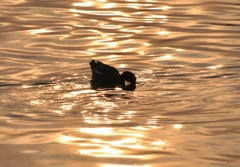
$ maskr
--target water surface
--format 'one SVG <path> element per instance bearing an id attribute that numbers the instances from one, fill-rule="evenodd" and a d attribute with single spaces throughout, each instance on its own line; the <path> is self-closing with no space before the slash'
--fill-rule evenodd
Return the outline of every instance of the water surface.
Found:
<path id="1" fill-rule="evenodd" d="M 180 0 L 176 1 L 138 0 L 114 1 L 101 0 L 91 1 L 73 1 L 17 0 L 18 1 L 1 0 L 0 5 L 0 33 L 1 37 L 0 58 L 0 139 L 1 148 L 0 155 L 1 166 L 38 167 L 77 167 L 81 166 L 102 167 L 184 167 L 188 166 L 195 167 L 239 167 L 240 137 L 240 116 L 239 112 L 240 100 L 240 78 L 239 74 L 240 66 L 240 4 L 238 0 L 223 1 L 196 0 L 192 1 Z M 120 72 L 128 70 L 134 72 L 137 77 L 137 89 L 133 91 L 123 91 L 119 89 L 107 91 L 100 91 L 92 90 L 90 86 L 91 73 L 89 65 L 90 58 L 96 59 L 118 68 Z"/>

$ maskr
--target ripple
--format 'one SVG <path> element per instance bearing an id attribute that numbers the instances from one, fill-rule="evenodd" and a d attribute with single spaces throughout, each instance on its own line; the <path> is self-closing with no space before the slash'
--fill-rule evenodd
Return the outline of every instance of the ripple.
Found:
<path id="1" fill-rule="evenodd" d="M 12 157 L 18 162 L 19 166 L 29 166 L 29 160 L 34 160 L 34 166 L 69 166 L 69 164 L 78 164 L 78 166 L 140 166 L 144 167 L 167 166 L 204 166 L 208 167 L 219 166 L 238 166 L 238 158 L 235 154 L 239 151 L 239 93 L 239 47 L 239 7 L 238 0 L 226 2 L 222 0 L 212 1 L 201 0 L 172 2 L 151 0 L 141 1 L 134 0 L 118 1 L 97 0 L 83 1 L 54 1 L 48 2 L 41 0 L 34 2 L 27 0 L 9 1 L 3 0 L 1 4 L 0 25 L 1 42 L 0 55 L 0 112 L 0 136 L 3 153 L 0 158 L 2 166 L 14 166 L 6 157 Z M 137 89 L 133 92 L 124 91 L 120 89 L 92 91 L 90 86 L 91 70 L 89 66 L 89 59 L 97 59 L 117 68 L 121 71 L 133 71 L 137 77 Z M 189 157 L 189 161 L 184 161 Z"/>
<path id="2" fill-rule="evenodd" d="M 51 124 L 51 122 L 42 122 L 38 121 L 40 122 L 34 121 L 28 121 L 14 120 L 7 120 L 6 122 L 11 124 L 15 124 L 30 125 L 42 125 Z"/>

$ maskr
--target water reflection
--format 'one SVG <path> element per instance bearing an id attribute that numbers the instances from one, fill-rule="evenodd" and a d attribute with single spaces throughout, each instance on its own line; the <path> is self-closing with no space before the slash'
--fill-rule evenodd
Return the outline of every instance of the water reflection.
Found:
<path id="1" fill-rule="evenodd" d="M 166 1 L 148 0 L 144 1 L 136 0 L 116 1 L 100 0 L 78 1 L 53 1 L 46 3 L 42 0 L 33 2 L 29 0 L 8 1 L 2 0 L 0 4 L 1 29 L 0 70 L 0 124 L 0 140 L 2 152 L 0 158 L 2 166 L 14 166 L 16 160 L 19 166 L 60 166 L 74 166 L 131 167 L 135 166 L 144 167 L 173 166 L 238 166 L 239 158 L 236 154 L 238 150 L 239 126 L 239 26 L 239 5 L 232 1 L 227 3 L 219 0 L 215 2 L 197 0 L 193 2 L 185 1 Z M 110 90 L 91 90 L 90 79 L 89 58 L 101 60 L 118 68 L 120 72 L 124 70 L 133 71 L 137 76 L 137 90 L 133 92 L 123 91 L 119 88 Z"/>
<path id="2" fill-rule="evenodd" d="M 50 30 L 48 30 L 44 28 L 42 29 L 40 29 L 36 30 L 38 29 L 34 30 L 29 30 L 30 34 L 34 35 L 35 34 L 44 33 L 53 32 Z"/>
<path id="3" fill-rule="evenodd" d="M 135 167 L 137 166 L 135 165 L 117 165 L 111 164 L 108 164 L 100 166 L 103 167 Z M 151 165 L 138 165 L 137 167 L 151 167 Z"/>
<path id="4" fill-rule="evenodd" d="M 183 128 L 184 127 L 180 124 L 176 124 L 175 123 L 174 128 L 179 130 Z"/>
<path id="5" fill-rule="evenodd" d="M 69 135 L 64 135 L 60 137 L 59 142 L 67 144 L 74 144 L 80 146 L 79 153 L 82 154 L 99 157 L 112 157 L 142 159 L 150 159 L 155 157 L 150 153 L 159 152 L 156 150 L 162 150 L 167 145 L 163 140 L 157 141 L 153 141 L 150 143 L 144 143 L 146 136 L 142 133 L 140 133 L 135 129 L 113 128 L 103 127 L 98 128 L 81 128 L 80 130 L 73 132 L 68 132 Z M 139 154 L 140 152 L 144 152 L 148 150 L 149 154 Z M 86 136 L 84 137 L 75 137 L 72 135 L 79 136 Z M 147 132 L 150 129 L 148 128 L 144 130 Z M 75 133 L 79 132 L 80 134 Z"/>
<path id="6" fill-rule="evenodd" d="M 96 40 L 92 43 L 91 48 L 88 49 L 88 52 L 93 53 L 107 53 L 109 54 L 118 52 L 127 53 L 135 52 L 142 48 L 141 50 L 145 50 L 144 48 L 148 47 L 152 44 L 146 41 L 143 41 L 143 45 L 139 42 L 133 40 L 135 34 L 145 33 L 142 29 L 145 26 L 137 26 L 140 28 L 134 28 L 124 27 L 117 22 L 136 22 L 141 21 L 139 22 L 153 23 L 157 22 L 162 23 L 166 23 L 167 19 L 167 15 L 160 15 L 153 12 L 153 14 L 148 14 L 145 12 L 140 11 L 138 12 L 134 11 L 133 13 L 128 11 L 118 11 L 119 7 L 133 8 L 137 10 L 143 10 L 144 8 L 152 10 L 160 10 L 164 11 L 172 8 L 169 6 L 155 7 L 152 0 L 147 3 L 133 3 L 139 1 L 128 1 L 131 3 L 109 3 L 106 1 L 88 1 L 84 2 L 76 2 L 72 4 L 75 8 L 69 10 L 73 13 L 80 13 L 89 15 L 104 16 L 109 16 L 105 19 L 95 19 L 96 25 L 101 28 L 94 29 L 88 30 L 97 34 L 93 36 Z M 168 35 L 170 32 L 166 30 L 161 30 L 155 33 L 162 35 Z M 115 10 L 108 11 L 100 10 L 101 8 L 109 8 Z M 131 46 L 130 41 L 131 39 L 133 44 L 131 47 L 126 47 L 125 43 Z M 117 24 L 111 24 L 111 21 L 109 19 L 116 21 Z M 89 10 L 93 7 L 99 9 L 99 10 Z M 126 40 L 122 39 L 120 40 L 122 41 L 116 40 L 120 38 L 126 38 Z M 105 30 L 110 30 L 113 32 L 108 32 Z M 144 51 L 139 51 L 142 53 Z"/>
<path id="7" fill-rule="evenodd" d="M 154 154 L 160 150 L 162 150 L 166 147 L 166 142 L 160 139 L 159 140 L 153 139 L 148 138 L 145 134 L 152 128 L 156 129 L 159 127 L 151 126 L 157 123 L 147 121 L 150 126 L 146 127 L 138 126 L 130 128 L 104 127 L 97 127 L 79 128 L 79 130 L 65 132 L 59 139 L 59 143 L 75 145 L 81 148 L 78 149 L 79 154 L 97 157 L 106 158 L 148 159 L 153 159 L 155 158 Z M 108 125 L 119 124 L 119 125 L 132 122 L 138 112 L 130 110 L 118 116 L 117 119 L 111 117 L 111 113 L 114 109 L 119 107 L 118 104 L 104 100 L 98 96 L 92 96 L 92 103 L 89 103 L 87 109 L 81 112 L 84 117 L 84 121 L 89 124 L 93 124 L 98 125 L 103 124 Z M 91 110 L 97 107 L 103 108 L 93 113 L 92 114 Z M 159 117 L 154 117 L 151 119 L 156 119 Z M 147 149 L 148 154 L 144 153 Z M 148 143 L 144 142 L 148 139 Z M 141 154 L 142 151 L 144 154 Z M 102 166 L 106 166 L 105 164 Z"/>

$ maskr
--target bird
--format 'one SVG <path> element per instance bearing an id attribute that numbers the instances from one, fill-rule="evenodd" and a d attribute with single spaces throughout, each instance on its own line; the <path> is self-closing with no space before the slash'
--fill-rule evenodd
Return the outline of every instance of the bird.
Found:
<path id="1" fill-rule="evenodd" d="M 94 89 L 96 90 L 100 88 L 104 88 L 102 89 L 108 88 L 112 89 L 113 88 L 120 87 L 124 90 L 130 91 L 134 91 L 136 88 L 136 77 L 133 73 L 129 71 L 125 71 L 120 75 L 119 71 L 116 68 L 109 65 L 105 64 L 100 61 L 95 60 L 91 59 L 90 64 L 89 62 L 92 72 L 92 78 L 90 82 L 91 84 L 92 89 Z"/>

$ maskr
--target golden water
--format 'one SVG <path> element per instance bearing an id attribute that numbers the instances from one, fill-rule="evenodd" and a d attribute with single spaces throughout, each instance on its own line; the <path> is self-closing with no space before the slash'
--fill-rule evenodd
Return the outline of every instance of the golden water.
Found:
<path id="1" fill-rule="evenodd" d="M 224 1 L 196 0 L 192 1 L 182 0 L 171 1 L 155 0 L 137 0 L 115 1 L 102 0 L 82 1 L 71 0 L 65 1 L 35 0 L 1 0 L 0 5 L 0 143 L 0 167 L 105 167 L 240 167 L 240 149 L 240 34 L 240 0 L 234 0 Z M 118 68 L 120 72 L 128 70 L 134 72 L 137 77 L 137 89 L 133 92 L 128 92 L 117 89 L 109 91 L 97 91 L 91 90 L 89 82 L 91 75 L 89 64 L 90 57 Z"/>

